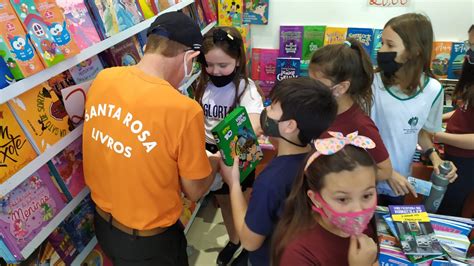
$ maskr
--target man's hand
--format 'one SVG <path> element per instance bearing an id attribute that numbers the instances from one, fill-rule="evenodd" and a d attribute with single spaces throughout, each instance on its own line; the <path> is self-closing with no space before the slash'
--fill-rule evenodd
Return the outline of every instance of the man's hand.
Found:
<path id="1" fill-rule="evenodd" d="M 220 164 L 220 173 L 224 181 L 229 187 L 229 189 L 236 185 L 240 186 L 240 178 L 239 165 L 239 161 L 238 157 L 234 157 L 234 162 L 232 166 L 227 166 L 221 159 Z"/>
<path id="2" fill-rule="evenodd" d="M 416 198 L 417 198 L 417 194 L 415 188 L 408 182 L 407 178 L 406 178 L 395 171 L 393 171 L 392 177 L 389 179 L 387 181 L 390 186 L 395 194 L 398 196 L 403 196 L 410 193 Z"/>
<path id="3" fill-rule="evenodd" d="M 369 266 L 373 265 L 376 260 L 377 256 L 377 246 L 373 239 L 364 234 L 358 236 L 351 236 L 350 240 L 350 244 L 348 254 L 348 261 L 350 266 Z"/>

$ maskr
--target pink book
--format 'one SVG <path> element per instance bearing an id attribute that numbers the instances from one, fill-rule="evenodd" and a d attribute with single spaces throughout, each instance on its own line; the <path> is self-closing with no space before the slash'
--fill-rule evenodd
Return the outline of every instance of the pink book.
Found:
<path id="1" fill-rule="evenodd" d="M 83 0 L 56 0 L 56 3 L 62 8 L 66 22 L 74 40 L 80 49 L 80 51 L 96 43 L 100 42 L 100 38 L 92 21 L 91 17 L 85 4 Z"/>
<path id="2" fill-rule="evenodd" d="M 62 198 L 60 193 L 52 181 L 50 172 L 48 167 L 44 165 L 16 188 L 1 199 L 0 226 L 0 236 L 3 238 L 11 252 L 21 258 L 20 252 L 65 206 L 65 202 Z"/>
<path id="3" fill-rule="evenodd" d="M 260 67 L 260 75 L 259 80 L 264 81 L 275 81 L 276 77 L 276 63 L 279 51 L 278 49 L 261 49 L 260 54 L 260 59 L 259 63 Z"/>
<path id="4" fill-rule="evenodd" d="M 82 145 L 82 138 L 78 138 L 62 151 L 51 160 L 57 170 L 57 172 L 59 175 L 58 182 L 63 182 L 66 186 L 68 190 L 72 197 L 74 197 L 82 191 L 85 186 L 83 168 Z"/>

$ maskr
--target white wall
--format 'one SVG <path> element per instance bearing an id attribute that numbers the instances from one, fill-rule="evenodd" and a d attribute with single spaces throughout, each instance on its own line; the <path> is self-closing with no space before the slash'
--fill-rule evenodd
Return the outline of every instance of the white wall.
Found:
<path id="1" fill-rule="evenodd" d="M 404 13 L 413 12 L 419 12 L 429 16 L 432 22 L 435 34 L 435 40 L 444 41 L 462 41 L 467 39 L 467 31 L 474 22 L 474 0 L 410 0 L 410 6 L 406 7 L 368 7 L 368 0 L 270 0 L 269 21 L 269 25 L 252 25 L 252 43 L 254 48 L 277 48 L 279 41 L 279 25 L 324 25 L 333 26 L 356 27 L 383 28 L 384 24 L 391 18 Z"/>

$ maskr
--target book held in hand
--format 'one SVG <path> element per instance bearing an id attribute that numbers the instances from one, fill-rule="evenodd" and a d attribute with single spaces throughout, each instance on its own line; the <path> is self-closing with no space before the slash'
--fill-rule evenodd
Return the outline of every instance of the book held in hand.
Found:
<path id="1" fill-rule="evenodd" d="M 222 156 L 224 163 L 229 166 L 233 165 L 233 158 L 237 155 L 239 158 L 240 181 L 241 182 L 252 172 L 263 157 L 263 153 L 258 143 L 257 137 L 253 129 L 248 115 L 245 108 L 240 106 L 236 108 L 223 119 L 212 131 L 213 134 Z"/>

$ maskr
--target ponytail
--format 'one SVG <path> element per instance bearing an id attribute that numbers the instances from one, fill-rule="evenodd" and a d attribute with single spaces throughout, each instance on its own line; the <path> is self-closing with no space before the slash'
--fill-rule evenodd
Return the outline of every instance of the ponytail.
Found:
<path id="1" fill-rule="evenodd" d="M 371 87 L 373 80 L 373 67 L 370 58 L 360 42 L 353 38 L 348 38 L 344 44 L 336 44 L 324 46 L 313 53 L 310 63 L 310 71 L 320 70 L 324 76 L 336 84 L 345 81 L 350 81 L 350 86 L 347 92 L 355 103 L 369 115 L 372 104 L 373 98 Z"/>

